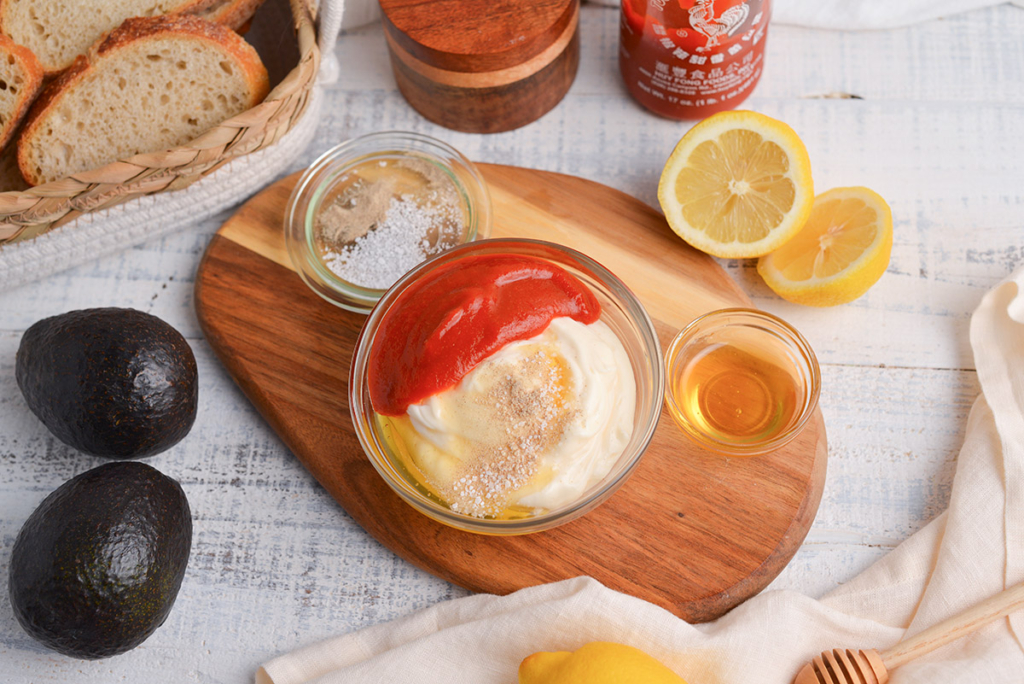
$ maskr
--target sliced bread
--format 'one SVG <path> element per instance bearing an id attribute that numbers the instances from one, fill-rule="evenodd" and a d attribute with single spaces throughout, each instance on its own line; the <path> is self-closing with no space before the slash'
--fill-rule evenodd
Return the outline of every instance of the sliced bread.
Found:
<path id="1" fill-rule="evenodd" d="M 42 85 L 43 74 L 40 64 L 32 52 L 24 47 L 15 43 L 5 36 L 0 35 L 0 149 L 5 147 L 35 99 Z"/>
<path id="2" fill-rule="evenodd" d="M 141 153 L 174 148 L 190 141 L 221 121 L 261 103 L 269 89 L 267 72 L 255 50 L 231 29 L 190 15 L 127 19 L 45 89 L 28 116 L 18 142 L 18 162 L 26 181 L 35 186 Z"/>
<path id="3" fill-rule="evenodd" d="M 206 19 L 223 24 L 237 31 L 241 30 L 252 17 L 258 8 L 263 4 L 264 0 L 216 0 L 213 4 L 204 10 L 198 12 L 197 15 Z"/>
<path id="4" fill-rule="evenodd" d="M 35 53 L 47 75 L 52 75 L 70 66 L 77 56 L 82 54 L 102 36 L 129 18 L 202 11 L 215 0 L 0 0 L 0 31 L 19 44 L 26 46 Z"/>

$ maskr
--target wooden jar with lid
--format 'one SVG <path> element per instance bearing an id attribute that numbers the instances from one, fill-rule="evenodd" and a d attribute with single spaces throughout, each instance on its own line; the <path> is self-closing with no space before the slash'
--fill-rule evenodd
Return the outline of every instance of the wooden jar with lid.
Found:
<path id="1" fill-rule="evenodd" d="M 564 97 L 576 74 L 579 57 L 578 21 L 580 0 L 380 0 L 389 52 L 398 87 L 409 103 L 426 118 L 445 127 L 465 132 L 488 133 L 511 130 L 530 123 L 552 109 Z"/>

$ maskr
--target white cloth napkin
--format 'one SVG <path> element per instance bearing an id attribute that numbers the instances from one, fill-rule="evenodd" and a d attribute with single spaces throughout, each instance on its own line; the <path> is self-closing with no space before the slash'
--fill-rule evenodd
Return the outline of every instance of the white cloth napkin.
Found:
<path id="1" fill-rule="evenodd" d="M 522 658 L 540 650 L 573 650 L 592 640 L 625 642 L 651 653 L 692 684 L 789 684 L 801 666 L 821 651 L 837 647 L 881 650 L 1024 579 L 1024 269 L 988 293 L 971 320 L 970 336 L 982 392 L 969 415 L 966 439 L 959 456 L 949 509 L 855 579 L 818 601 L 793 592 L 763 592 L 713 623 L 693 626 L 652 605 L 609 589 L 586 577 L 523 590 L 505 597 L 479 595 L 440 604 L 402 619 L 315 644 L 271 661 L 257 673 L 256 684 L 512 684 Z M 893 684 L 971 684 L 1024 682 L 1023 614 L 991 624 L 979 632 L 893 671 Z"/>

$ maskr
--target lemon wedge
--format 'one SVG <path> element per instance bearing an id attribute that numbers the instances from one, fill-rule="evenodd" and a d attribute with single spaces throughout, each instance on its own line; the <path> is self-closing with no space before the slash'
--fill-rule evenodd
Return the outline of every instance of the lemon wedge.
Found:
<path id="1" fill-rule="evenodd" d="M 788 125 L 765 115 L 748 111 L 729 111 L 714 115 L 697 124 L 684 135 L 665 164 L 658 188 L 659 202 L 670 226 L 683 240 L 700 250 L 719 257 L 734 258 L 758 257 L 775 250 L 799 231 L 809 215 L 814 196 L 809 157 L 802 141 Z"/>
<path id="2" fill-rule="evenodd" d="M 849 187 L 829 190 L 815 198 L 810 217 L 799 233 L 777 250 L 759 260 L 757 270 L 771 289 L 783 298 L 796 303 L 814 306 L 831 306 L 850 302 L 864 294 L 885 272 L 890 259 L 893 238 L 891 210 L 883 198 L 869 188 Z"/>

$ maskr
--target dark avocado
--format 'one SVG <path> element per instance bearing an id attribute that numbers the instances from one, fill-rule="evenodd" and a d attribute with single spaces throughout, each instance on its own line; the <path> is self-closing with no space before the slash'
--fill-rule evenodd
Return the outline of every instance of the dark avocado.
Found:
<path id="1" fill-rule="evenodd" d="M 158 317 L 131 309 L 105 308 L 69 312 L 38 321 L 25 332 L 16 355 L 16 379 L 32 411 L 63 442 L 87 454 L 111 458 L 136 458 L 149 456 L 168 449 L 187 435 L 195 420 L 198 402 L 197 366 L 191 349 L 181 334 Z"/>
<path id="2" fill-rule="evenodd" d="M 51 649 L 76 658 L 99 659 L 129 651 L 150 636 L 166 620 L 182 582 L 190 552 L 192 531 L 190 507 L 179 483 L 141 462 L 124 461 L 105 464 L 75 477 L 50 494 L 28 518 L 14 543 L 9 574 L 9 595 L 16 616 L 25 631 Z"/>

